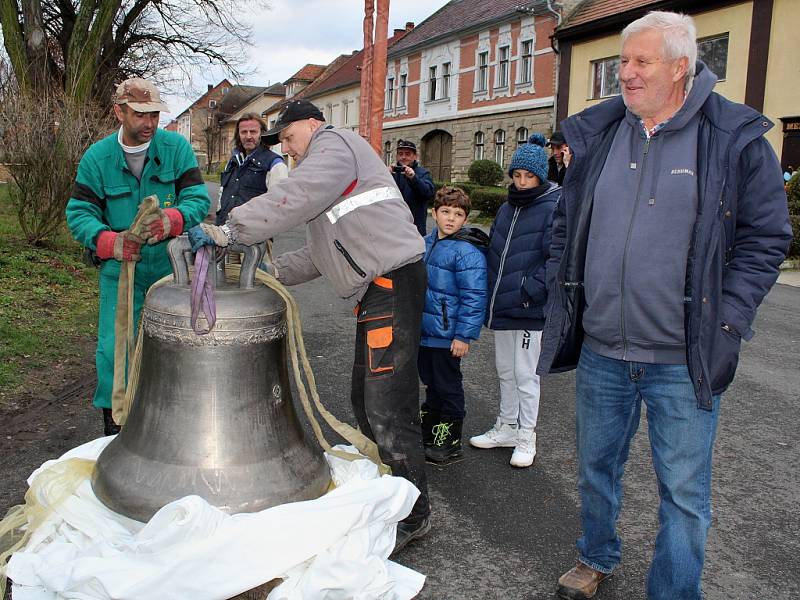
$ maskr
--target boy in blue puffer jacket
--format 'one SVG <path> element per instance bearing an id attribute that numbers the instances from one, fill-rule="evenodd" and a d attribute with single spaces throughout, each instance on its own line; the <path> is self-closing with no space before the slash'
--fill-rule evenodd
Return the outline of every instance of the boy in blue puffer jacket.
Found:
<path id="1" fill-rule="evenodd" d="M 539 405 L 540 381 L 535 372 L 539 358 L 546 300 L 545 266 L 549 253 L 553 213 L 561 194 L 561 187 L 547 180 L 548 167 L 544 136 L 536 133 L 514 153 L 509 168 L 509 175 L 513 181 L 509 188 L 508 200 L 500 208 L 490 231 L 490 248 L 487 256 L 490 295 L 486 326 L 495 331 L 495 357 L 500 386 L 500 413 L 494 426 L 486 433 L 470 438 L 470 445 L 480 448 L 514 447 L 510 465 L 517 467 L 532 466 L 536 452 L 536 427 Z"/>
<path id="2" fill-rule="evenodd" d="M 462 456 L 461 433 L 465 410 L 465 402 L 460 365 L 462 357 L 467 355 L 470 343 L 479 337 L 485 314 L 487 298 L 487 273 L 485 253 L 489 239 L 486 233 L 476 228 L 463 227 L 470 210 L 470 199 L 464 191 L 458 188 L 444 187 L 435 195 L 432 216 L 438 226 L 425 238 L 426 250 L 424 258 L 427 268 L 428 285 L 424 307 L 418 365 L 421 380 L 426 386 L 426 398 L 421 410 L 424 446 L 426 459 L 437 464 L 447 464 Z"/>

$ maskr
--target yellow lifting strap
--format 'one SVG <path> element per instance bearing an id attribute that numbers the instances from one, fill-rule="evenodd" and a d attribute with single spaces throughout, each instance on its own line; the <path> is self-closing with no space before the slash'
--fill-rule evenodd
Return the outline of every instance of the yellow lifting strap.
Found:
<path id="1" fill-rule="evenodd" d="M 33 480 L 25 496 L 24 504 L 13 506 L 0 523 L 0 598 L 5 598 L 7 563 L 13 553 L 24 548 L 38 528 L 73 494 L 81 484 L 90 478 L 96 461 L 76 458 L 71 458 L 51 465 L 41 471 Z"/>
<path id="2" fill-rule="evenodd" d="M 134 283 L 136 262 L 130 261 L 125 261 L 121 264 L 118 282 L 115 322 L 114 371 L 111 402 L 112 406 L 112 417 L 116 423 L 121 424 L 122 408 L 126 391 L 126 367 L 128 363 L 128 358 L 133 356 L 134 330 Z M 144 227 L 143 222 L 145 218 L 159 211 L 159 202 L 157 196 L 152 195 L 143 199 L 136 215 L 128 231 L 134 235 L 144 239 Z"/>

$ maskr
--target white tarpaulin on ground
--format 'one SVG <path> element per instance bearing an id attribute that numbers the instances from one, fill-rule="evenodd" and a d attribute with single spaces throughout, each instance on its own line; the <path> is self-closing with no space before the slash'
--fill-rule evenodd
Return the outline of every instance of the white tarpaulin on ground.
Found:
<path id="1" fill-rule="evenodd" d="M 109 511 L 94 495 L 89 481 L 84 481 L 34 534 L 25 549 L 12 555 L 6 575 L 13 580 L 13 600 L 100 599 L 226 599 L 279 577 L 285 580 L 268 595 L 269 600 L 411 599 L 422 589 L 424 575 L 388 560 L 395 541 L 396 523 L 408 514 L 420 492 L 406 479 L 378 475 L 376 466 L 368 460 L 349 462 L 326 455 L 337 488 L 317 500 L 282 505 L 256 513 L 226 515 L 197 496 L 186 497 L 161 508 L 146 525 Z M 54 463 L 71 458 L 95 459 L 112 438 L 105 437 L 79 447 L 55 461 L 49 461 L 29 477 L 29 485 L 37 475 Z"/>

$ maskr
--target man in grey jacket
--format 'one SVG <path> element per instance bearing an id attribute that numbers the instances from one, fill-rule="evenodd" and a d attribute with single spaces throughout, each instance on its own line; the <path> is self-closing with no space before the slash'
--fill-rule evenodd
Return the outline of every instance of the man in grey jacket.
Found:
<path id="1" fill-rule="evenodd" d="M 408 208 L 385 165 L 368 143 L 354 132 L 326 126 L 320 110 L 307 100 L 294 100 L 281 112 L 273 128 L 263 136 L 267 147 L 278 143 L 297 163 L 288 176 L 265 193 L 232 210 L 228 222 L 221 227 L 203 225 L 189 233 L 195 251 L 203 244 L 224 245 L 232 240 L 250 246 L 305 223 L 307 244 L 301 249 L 275 257 L 274 274 L 281 283 L 290 287 L 324 275 L 340 297 L 353 301 L 357 318 L 355 359 L 352 374 L 351 399 L 360 430 L 377 443 L 382 461 L 392 468 L 393 474 L 410 480 L 422 492 L 408 517 L 398 525 L 395 552 L 430 531 L 428 495 L 419 414 L 417 359 L 426 286 L 426 269 L 422 259 L 425 248 Z"/>
<path id="2" fill-rule="evenodd" d="M 733 379 L 742 339 L 749 339 L 756 308 L 775 281 L 791 236 L 778 161 L 763 135 L 772 124 L 751 108 L 730 102 L 712 91 L 717 78 L 697 59 L 696 32 L 690 16 L 652 11 L 623 30 L 619 74 L 622 96 L 591 107 L 561 124 L 574 156 L 554 220 L 548 275 L 551 302 L 538 369 L 541 374 L 576 368 L 576 419 L 582 534 L 578 541 L 579 563 L 559 579 L 558 593 L 564 598 L 590 598 L 619 565 L 623 546 L 615 528 L 622 502 L 622 477 L 631 441 L 639 425 L 642 400 L 646 406 L 653 465 L 658 479 L 660 528 L 647 581 L 648 600 L 700 600 L 705 543 L 711 519 L 711 463 L 721 395 Z"/>

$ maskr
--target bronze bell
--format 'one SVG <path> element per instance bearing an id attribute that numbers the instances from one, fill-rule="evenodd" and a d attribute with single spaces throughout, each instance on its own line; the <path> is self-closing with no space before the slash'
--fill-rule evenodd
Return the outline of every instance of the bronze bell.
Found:
<path id="1" fill-rule="evenodd" d="M 215 294 L 217 319 L 212 332 L 197 336 L 190 325 L 190 287 L 188 265 L 193 259 L 186 236 L 170 241 L 168 251 L 176 280 L 149 290 L 142 313 L 142 350 L 138 384 L 125 426 L 98 458 L 91 484 L 97 497 L 113 511 L 144 522 L 166 504 L 187 495 L 197 494 L 226 513 L 254 512 L 280 504 L 317 498 L 327 491 L 331 477 L 320 449 L 307 443 L 294 409 L 287 372 L 286 303 L 272 290 L 255 280 L 255 272 L 264 254 L 264 245 L 232 247 L 244 255 L 238 287 L 219 280 Z"/>

